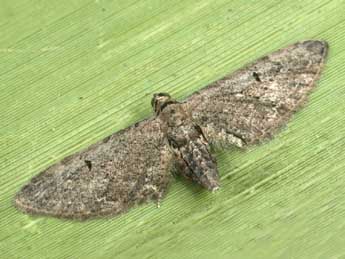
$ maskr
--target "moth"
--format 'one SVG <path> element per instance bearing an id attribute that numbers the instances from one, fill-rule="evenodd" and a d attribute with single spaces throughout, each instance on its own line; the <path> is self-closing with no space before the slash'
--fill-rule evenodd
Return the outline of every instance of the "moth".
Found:
<path id="1" fill-rule="evenodd" d="M 255 62 L 221 79 L 194 93 L 181 102 L 174 99 L 167 93 L 154 94 L 151 102 L 154 115 L 114 134 L 80 152 L 67 157 L 60 162 L 51 166 L 36 176 L 18 192 L 15 198 L 15 206 L 26 213 L 37 214 L 76 219 L 83 219 L 109 215 L 116 215 L 127 211 L 130 207 L 149 201 L 160 201 L 166 193 L 173 170 L 210 191 L 216 191 L 220 186 L 216 160 L 211 151 L 212 146 L 224 148 L 232 145 L 242 148 L 271 139 L 288 121 L 294 112 L 304 105 L 319 76 L 327 55 L 328 45 L 324 40 L 306 40 L 289 46 L 259 59 Z"/>

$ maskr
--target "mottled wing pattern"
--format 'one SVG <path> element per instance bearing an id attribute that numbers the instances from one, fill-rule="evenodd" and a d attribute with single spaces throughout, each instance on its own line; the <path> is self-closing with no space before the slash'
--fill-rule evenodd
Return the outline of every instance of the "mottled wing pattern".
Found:
<path id="1" fill-rule="evenodd" d="M 186 108 L 191 114 L 196 123 L 201 126 L 208 140 L 217 146 L 226 146 L 231 144 L 241 147 L 246 145 L 255 144 L 272 137 L 289 119 L 294 112 L 305 103 L 308 94 L 313 88 L 322 68 L 328 49 L 327 43 L 322 41 L 303 41 L 295 44 L 264 57 L 244 68 L 217 81 L 186 99 L 185 104 Z"/>
<path id="2" fill-rule="evenodd" d="M 170 173 L 171 155 L 167 148 L 166 140 L 161 131 L 159 123 L 154 119 L 149 119 L 112 135 L 99 143 L 94 144 L 86 150 L 73 155 L 66 158 L 59 163 L 52 166 L 31 180 L 17 195 L 15 201 L 17 208 L 32 214 L 43 214 L 66 218 L 77 218 L 82 219 L 104 215 L 115 215 L 125 211 L 131 206 L 151 200 L 159 200 L 166 190 L 169 181 Z"/>

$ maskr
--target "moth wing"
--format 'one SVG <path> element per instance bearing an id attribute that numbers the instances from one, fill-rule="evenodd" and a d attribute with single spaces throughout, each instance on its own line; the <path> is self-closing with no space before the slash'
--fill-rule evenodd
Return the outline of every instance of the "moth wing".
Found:
<path id="1" fill-rule="evenodd" d="M 124 212 L 131 206 L 151 200 L 159 200 L 164 194 L 169 183 L 170 173 L 171 155 L 167 148 L 163 134 L 160 128 L 159 122 L 154 119 L 148 119 L 114 134 L 83 151 L 65 158 L 61 162 L 50 167 L 34 178 L 18 192 L 15 201 L 16 206 L 23 211 L 33 214 L 43 214 L 66 218 L 77 218 L 82 219 L 104 215 L 114 215 Z"/>
<path id="2" fill-rule="evenodd" d="M 225 146 L 232 144 L 240 147 L 261 142 L 266 139 L 270 139 L 290 118 L 294 112 L 306 102 L 308 93 L 313 89 L 322 69 L 328 50 L 328 45 L 325 41 L 310 40 L 296 43 L 262 58 L 242 69 L 215 82 L 186 99 L 185 104 L 186 108 L 191 114 L 196 123 L 200 125 L 209 141 L 217 146 Z"/>

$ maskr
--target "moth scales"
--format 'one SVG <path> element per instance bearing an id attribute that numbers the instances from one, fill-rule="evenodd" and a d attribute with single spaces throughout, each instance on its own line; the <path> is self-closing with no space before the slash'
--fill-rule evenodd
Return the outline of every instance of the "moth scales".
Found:
<path id="1" fill-rule="evenodd" d="M 60 162 L 51 166 L 36 176 L 15 195 L 15 207 L 29 214 L 37 214 L 76 219 L 84 219 L 123 213 L 133 206 L 148 201 L 158 201 L 162 199 L 168 187 L 172 168 L 177 169 L 178 173 L 211 191 L 217 190 L 220 186 L 216 160 L 209 149 L 213 145 L 226 148 L 231 145 L 244 148 L 272 138 L 288 121 L 294 112 L 305 104 L 308 94 L 314 87 L 325 61 L 328 50 L 328 43 L 320 40 L 306 40 L 289 46 L 259 59 L 246 67 L 228 75 L 191 95 L 182 102 L 175 100 L 167 93 L 154 94 L 151 103 L 155 115 L 137 123 L 110 136 L 82 151 L 67 157 Z"/>

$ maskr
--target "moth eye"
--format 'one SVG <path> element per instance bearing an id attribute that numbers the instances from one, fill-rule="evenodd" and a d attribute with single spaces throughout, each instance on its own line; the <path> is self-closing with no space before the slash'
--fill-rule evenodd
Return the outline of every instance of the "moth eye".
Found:
<path id="1" fill-rule="evenodd" d="M 253 72 L 252 74 L 254 78 L 257 82 L 261 82 L 261 80 L 258 73 L 257 72 Z"/>
<path id="2" fill-rule="evenodd" d="M 174 139 L 170 138 L 168 138 L 169 145 L 176 149 L 178 148 L 178 144 Z"/>
<path id="3" fill-rule="evenodd" d="M 85 163 L 89 170 L 90 172 L 92 168 L 92 162 L 89 160 L 84 160 Z"/>
<path id="4" fill-rule="evenodd" d="M 166 93 L 158 93 L 157 96 L 161 97 L 166 96 L 170 97 L 170 95 Z"/>

